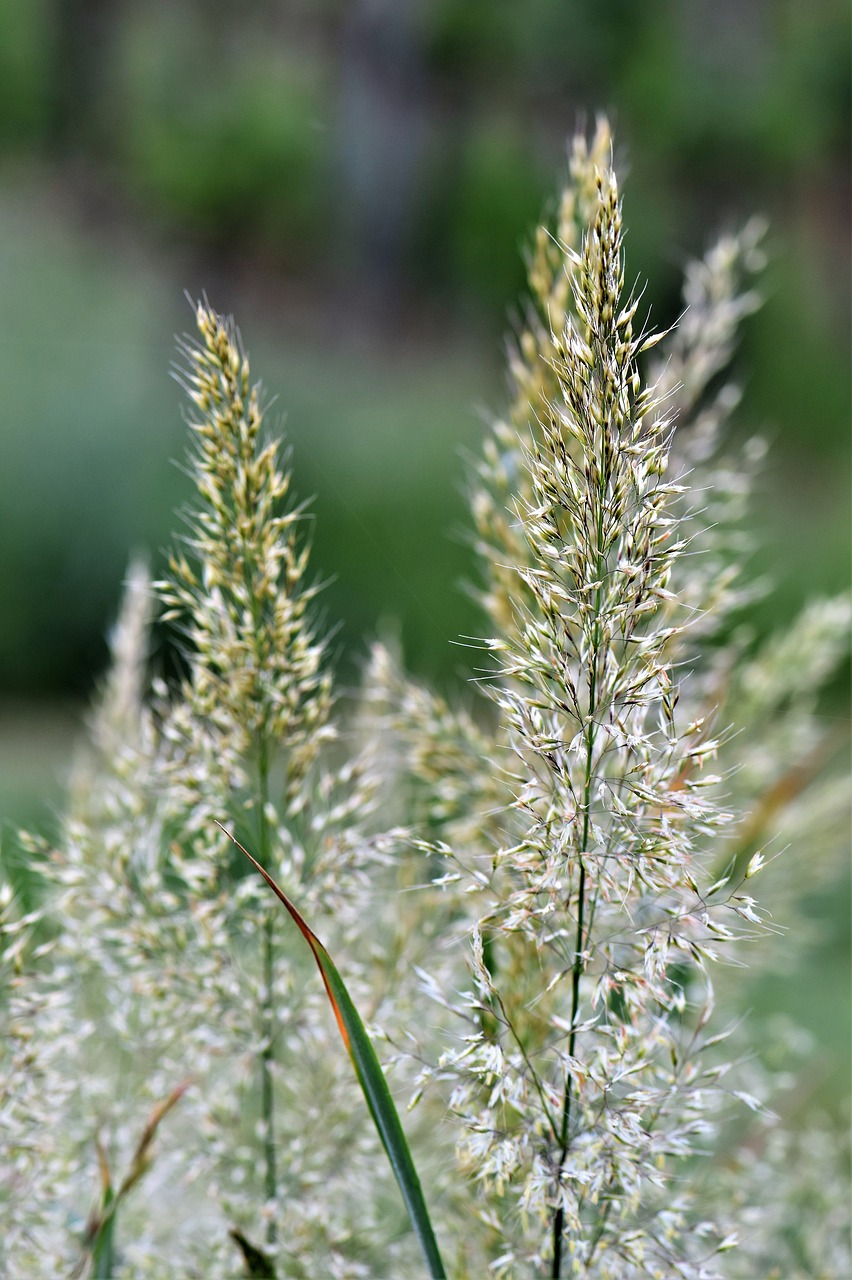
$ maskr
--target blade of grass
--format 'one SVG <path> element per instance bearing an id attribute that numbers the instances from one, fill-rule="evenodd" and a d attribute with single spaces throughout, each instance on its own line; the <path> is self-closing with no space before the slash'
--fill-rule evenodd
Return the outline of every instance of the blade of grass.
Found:
<path id="1" fill-rule="evenodd" d="M 166 1099 L 155 1107 L 146 1124 L 135 1150 L 129 1171 L 116 1192 L 114 1188 L 106 1152 L 101 1139 L 95 1139 L 102 1189 L 101 1209 L 93 1213 L 87 1225 L 82 1257 L 71 1275 L 71 1280 L 76 1280 L 85 1273 L 89 1262 L 92 1280 L 111 1280 L 114 1268 L 114 1242 L 116 1218 L 119 1204 L 142 1177 L 151 1163 L 151 1149 L 158 1127 L 163 1119 L 174 1107 L 192 1083 L 192 1078 L 187 1078 L 173 1090 Z"/>
<path id="2" fill-rule="evenodd" d="M 246 1275 L 264 1280 L 276 1280 L 276 1272 L 270 1258 L 247 1239 L 243 1233 L 236 1228 L 231 1228 L 228 1234 L 237 1245 L 242 1253 L 246 1268 Z"/>
<path id="3" fill-rule="evenodd" d="M 397 1181 L 412 1224 L 427 1263 L 431 1280 L 445 1280 L 446 1273 L 438 1248 L 418 1177 L 396 1108 L 375 1051 L 344 983 L 328 952 L 291 901 L 261 864 L 248 852 L 222 824 L 216 823 L 229 839 L 239 848 L 265 880 L 284 906 L 308 943 L 316 961 L 344 1043 L 350 1055 L 355 1072 Z"/>
<path id="4" fill-rule="evenodd" d="M 114 1234 L 116 1215 L 116 1198 L 113 1188 L 105 1150 L 98 1139 L 97 1150 L 103 1192 L 100 1215 L 92 1225 L 96 1229 L 91 1248 L 92 1270 L 93 1280 L 111 1280 L 113 1272 L 114 1250 Z"/>

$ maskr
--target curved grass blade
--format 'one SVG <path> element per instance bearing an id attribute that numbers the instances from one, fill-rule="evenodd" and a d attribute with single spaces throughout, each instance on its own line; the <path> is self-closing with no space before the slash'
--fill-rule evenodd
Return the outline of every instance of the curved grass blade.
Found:
<path id="1" fill-rule="evenodd" d="M 91 1267 L 93 1280 L 112 1280 L 114 1264 L 114 1237 L 117 1200 L 112 1184 L 105 1151 L 99 1139 L 96 1144 L 103 1191 L 100 1215 L 89 1227 L 94 1230 L 94 1237 L 91 1244 Z"/>
<path id="2" fill-rule="evenodd" d="M 397 1181 L 429 1269 L 430 1280 L 445 1280 L 446 1273 L 438 1248 L 418 1177 L 396 1108 L 375 1051 L 344 983 L 324 946 L 310 928 L 295 906 L 263 867 L 221 824 L 217 823 L 223 831 L 246 856 L 283 904 L 310 946 L 319 969 L 344 1043 L 351 1057 L 356 1074 Z"/>
<path id="3" fill-rule="evenodd" d="M 259 1278 L 263 1280 L 276 1280 L 276 1273 L 272 1261 L 266 1254 L 251 1243 L 239 1229 L 231 1228 L 228 1234 L 240 1249 L 245 1263 L 247 1276 Z"/>
<path id="4" fill-rule="evenodd" d="M 115 1231 L 117 1211 L 121 1201 L 144 1175 L 151 1163 L 151 1149 L 159 1124 L 177 1103 L 192 1083 L 192 1078 L 187 1078 L 172 1091 L 166 1099 L 155 1107 L 146 1124 L 135 1150 L 129 1170 L 118 1189 L 114 1189 L 106 1151 L 100 1139 L 95 1139 L 102 1190 L 101 1209 L 92 1214 L 87 1225 L 82 1255 L 71 1276 L 71 1280 L 77 1280 L 88 1271 L 93 1280 L 111 1280 L 114 1273 L 115 1257 Z"/>

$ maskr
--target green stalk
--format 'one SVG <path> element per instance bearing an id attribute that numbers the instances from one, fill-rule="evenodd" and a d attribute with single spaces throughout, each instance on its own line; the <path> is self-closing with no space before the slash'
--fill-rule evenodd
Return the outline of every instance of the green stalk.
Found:
<path id="1" fill-rule="evenodd" d="M 111 1186 L 107 1185 L 104 1191 L 99 1225 L 91 1249 L 91 1273 L 93 1280 L 112 1280 L 114 1267 L 114 1238 L 116 1219 L 116 1198 Z"/>
<path id="2" fill-rule="evenodd" d="M 595 621 L 591 669 L 589 675 L 589 719 L 586 737 L 586 752 L 583 805 L 584 809 L 582 836 L 578 852 L 579 870 L 577 924 L 572 981 L 570 1032 L 568 1047 L 569 1056 L 574 1058 L 576 1039 L 576 1023 L 579 1009 L 580 983 L 583 970 L 583 947 L 586 871 L 584 860 L 588 847 L 594 749 L 596 737 L 595 720 L 601 635 L 600 627 L 601 585 L 595 592 Z M 558 1187 L 570 1144 L 569 1132 L 572 1106 L 572 1078 L 569 1072 L 566 1079 L 560 1137 L 560 1154 L 557 1178 Z M 602 470 L 596 533 L 597 560 L 596 575 L 598 582 L 602 583 L 605 566 L 601 553 L 603 533 L 603 508 L 608 480 L 605 465 L 605 452 L 602 447 Z M 551 1280 L 560 1280 L 562 1261 L 562 1242 L 564 1226 L 564 1210 L 561 1201 L 554 1216 L 553 1233 L 553 1257 Z"/>
<path id="3" fill-rule="evenodd" d="M 574 1058 L 576 1038 L 576 1022 L 579 1006 L 580 980 L 583 968 L 583 944 L 585 885 L 586 874 L 582 854 L 586 852 L 588 833 L 588 807 L 591 783 L 591 750 L 594 740 L 590 735 L 587 764 L 584 825 L 581 855 L 579 859 L 580 871 L 578 893 L 577 929 L 575 944 L 575 958 L 572 973 L 571 1028 L 568 1047 L 569 1056 Z M 569 1134 L 572 1100 L 572 1076 L 568 1074 L 565 1087 L 560 1137 L 560 1155 L 558 1173 L 560 1179 L 569 1148 Z M 560 1202 L 554 1217 L 553 1234 L 553 1263 L 551 1275 L 554 1280 L 559 1280 L 561 1275 L 562 1243 L 564 1224 L 564 1209 Z"/>
<path id="4" fill-rule="evenodd" d="M 264 919 L 262 945 L 263 951 L 263 988 L 262 1019 L 263 1047 L 261 1055 L 261 1110 L 264 1128 L 264 1184 L 267 1203 L 275 1203 L 278 1191 L 275 1134 L 274 1074 L 274 1039 L 276 1030 L 274 1004 L 275 954 L 275 916 L 270 909 Z M 269 831 L 266 813 L 269 787 L 269 762 L 266 734 L 259 735 L 258 766 L 258 789 L 260 804 L 259 831 L 259 848 L 264 865 L 268 859 Z M 274 1216 L 270 1216 L 266 1235 L 268 1244 L 274 1244 L 277 1236 L 277 1228 Z"/>

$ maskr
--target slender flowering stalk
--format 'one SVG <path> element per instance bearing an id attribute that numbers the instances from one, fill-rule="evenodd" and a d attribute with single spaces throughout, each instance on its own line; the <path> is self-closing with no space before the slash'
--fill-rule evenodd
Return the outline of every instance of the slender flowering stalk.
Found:
<path id="1" fill-rule="evenodd" d="M 208 805 L 219 805 L 214 822 L 249 822 L 247 835 L 261 863 L 285 883 L 299 872 L 299 898 L 312 906 L 311 885 L 326 914 L 337 901 L 335 881 L 376 853 L 366 839 L 348 849 L 327 835 L 323 851 L 320 837 L 330 818 L 349 822 L 369 812 L 371 783 L 363 762 L 346 766 L 347 800 L 316 769 L 321 750 L 334 736 L 330 675 L 323 661 L 324 643 L 313 629 L 309 611 L 316 589 L 307 582 L 308 546 L 301 534 L 303 510 L 287 504 L 290 476 L 279 469 L 277 444 L 262 438 L 262 411 L 258 387 L 251 385 L 248 365 L 232 327 L 202 304 L 197 313 L 200 342 L 184 346 L 188 366 L 181 376 L 195 412 L 191 425 L 197 443 L 190 464 L 200 503 L 189 516 L 190 532 L 184 551 L 171 557 L 171 578 L 160 587 L 168 616 L 181 621 L 191 648 L 183 698 L 173 707 L 165 731 L 173 745 L 172 776 L 186 788 L 185 823 L 190 831 Z M 277 1012 L 282 1000 L 281 974 L 290 968 L 293 943 L 284 939 L 278 905 L 257 895 L 261 910 L 258 999 L 260 1120 L 267 1247 L 278 1242 L 278 1208 L 283 1192 L 276 1079 L 284 1027 Z M 205 761 L 199 795 L 192 796 L 194 767 Z M 317 788 L 332 807 L 327 815 L 314 812 Z M 198 837 L 209 849 L 214 834 L 207 828 Z M 356 912 L 358 898 L 350 889 L 350 911 Z"/>
<path id="2" fill-rule="evenodd" d="M 189 367 L 182 376 L 192 405 L 200 414 L 191 424 L 197 444 L 190 465 L 202 504 L 190 517 L 189 552 L 171 557 L 171 578 L 161 589 L 168 617 L 182 618 L 192 651 L 186 703 L 197 723 L 208 726 L 218 746 L 227 748 L 253 788 L 258 853 L 264 865 L 269 861 L 274 814 L 269 786 L 276 748 L 282 747 L 286 799 L 298 808 L 303 781 L 323 741 L 329 736 L 330 683 L 321 666 L 323 647 L 308 625 L 307 610 L 314 591 L 304 583 L 308 550 L 297 538 L 298 510 L 282 511 L 290 479 L 277 468 L 275 443 L 261 441 L 262 412 L 257 385 L 251 387 L 248 362 L 239 349 L 232 330 L 203 305 L 196 309 L 200 343 L 184 345 Z M 268 910 L 262 928 L 262 1048 L 260 1065 L 266 1200 L 273 1205 L 278 1193 L 274 1105 L 276 914 Z M 270 1217 L 266 1239 L 274 1244 L 277 1224 Z"/>

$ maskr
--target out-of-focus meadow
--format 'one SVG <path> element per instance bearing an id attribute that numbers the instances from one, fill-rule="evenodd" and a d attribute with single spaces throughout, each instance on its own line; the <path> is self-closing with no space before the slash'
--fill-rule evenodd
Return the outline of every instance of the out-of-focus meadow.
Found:
<path id="1" fill-rule="evenodd" d="M 365 640 L 383 626 L 399 628 L 408 666 L 449 688 L 469 677 L 475 657 L 451 641 L 482 629 L 467 597 L 463 452 L 476 449 L 482 413 L 502 404 L 501 337 L 524 286 L 520 249 L 565 171 L 564 143 L 578 121 L 606 108 L 630 171 L 626 215 L 629 276 L 649 280 L 646 299 L 658 324 L 677 317 L 682 266 L 718 232 L 760 211 L 770 219 L 764 308 L 747 325 L 739 359 L 745 393 L 740 430 L 766 433 L 772 448 L 755 497 L 756 568 L 778 584 L 748 619 L 761 630 L 783 625 L 807 596 L 837 590 L 848 580 L 849 328 L 849 14 L 844 0 L 658 0 L 582 5 L 552 0 L 304 0 L 226 5 L 216 0 L 0 0 L 0 396 L 3 444 L 0 471 L 0 806 L 6 823 L 49 826 L 84 705 L 106 657 L 105 639 L 130 553 L 147 548 L 156 573 L 186 491 L 179 390 L 168 377 L 174 334 L 192 326 L 184 289 L 235 315 L 291 443 L 298 492 L 313 497 L 315 559 L 345 678 L 353 674 Z M 837 1062 L 848 1052 L 848 921 L 835 895 L 813 902 L 812 966 L 761 987 L 763 1003 L 805 1019 Z M 843 722 L 847 688 L 840 680 L 823 713 Z"/>

